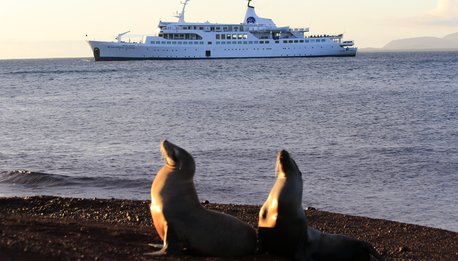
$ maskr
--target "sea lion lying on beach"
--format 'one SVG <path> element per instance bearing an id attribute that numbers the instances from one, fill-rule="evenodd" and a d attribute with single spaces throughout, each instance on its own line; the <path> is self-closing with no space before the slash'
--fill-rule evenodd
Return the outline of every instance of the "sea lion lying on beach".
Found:
<path id="1" fill-rule="evenodd" d="M 379 260 L 384 260 L 372 246 L 368 243 L 341 235 L 335 235 L 324 233 L 308 226 L 306 217 L 302 205 L 302 175 L 295 161 L 292 159 L 287 151 L 283 150 L 277 155 L 277 180 L 271 191 L 267 200 L 262 207 L 259 214 L 259 234 L 260 250 L 297 260 L 328 261 L 369 261 L 372 255 Z"/>
<path id="2" fill-rule="evenodd" d="M 150 254 L 154 255 L 169 254 L 180 254 L 185 250 L 199 255 L 225 257 L 235 257 L 254 254 L 257 246 L 257 238 L 256 231 L 252 226 L 229 215 L 205 209 L 199 202 L 193 180 L 195 169 L 195 163 L 193 157 L 185 150 L 165 140 L 161 144 L 161 151 L 167 162 L 156 175 L 151 188 L 151 202 L 150 209 L 154 225 L 163 242 L 162 250 Z"/>

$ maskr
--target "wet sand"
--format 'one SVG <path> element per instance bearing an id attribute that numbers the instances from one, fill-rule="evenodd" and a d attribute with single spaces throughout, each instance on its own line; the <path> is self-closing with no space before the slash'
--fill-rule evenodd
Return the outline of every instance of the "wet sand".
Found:
<path id="1" fill-rule="evenodd" d="M 158 250 L 148 246 L 148 243 L 162 244 L 152 224 L 147 201 L 84 199 L 49 197 L 13 198 L 0 198 L 0 260 L 226 260 L 219 258 L 188 256 L 150 257 L 142 254 Z M 340 233 L 369 242 L 388 260 L 458 260 L 458 233 L 437 229 L 389 221 L 331 213 L 317 210 L 305 210 L 309 220 L 309 225 L 329 233 Z M 208 208 L 229 214 L 247 222 L 255 227 L 257 226 L 257 217 L 260 206 L 229 205 L 223 204 L 203 204 Z M 237 260 L 281 260 L 283 259 L 265 254 L 245 257 Z"/>

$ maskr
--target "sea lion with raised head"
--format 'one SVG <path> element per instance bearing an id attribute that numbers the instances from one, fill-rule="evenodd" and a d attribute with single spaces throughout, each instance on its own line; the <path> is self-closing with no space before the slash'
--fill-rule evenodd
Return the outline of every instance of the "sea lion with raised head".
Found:
<path id="1" fill-rule="evenodd" d="M 277 162 L 277 168 L 278 176 L 276 182 L 271 191 L 267 200 L 262 207 L 259 214 L 259 241 L 261 251 L 265 251 L 292 259 L 297 260 L 324 261 L 369 261 L 372 255 L 379 260 L 384 260 L 369 243 L 341 235 L 334 235 L 321 232 L 313 228 L 308 226 L 306 217 L 302 205 L 302 175 L 296 163 L 284 149 L 278 153 Z"/>
<path id="2" fill-rule="evenodd" d="M 161 250 L 150 254 L 154 255 L 167 254 L 179 255 L 186 251 L 205 256 L 226 257 L 235 257 L 254 254 L 257 246 L 256 229 L 234 217 L 221 213 L 205 209 L 200 203 L 195 188 L 193 180 L 195 169 L 195 163 L 193 157 L 185 150 L 165 140 L 161 144 L 161 150 L 166 162 L 154 179 L 151 189 L 151 202 L 150 209 L 154 225 L 158 234 L 163 241 L 163 246 Z"/>
<path id="3" fill-rule="evenodd" d="M 302 175 L 295 161 L 292 159 L 287 151 L 283 150 L 278 153 L 276 167 L 277 175 L 277 179 L 266 201 L 263 205 L 259 213 L 258 229 L 259 237 L 260 251 L 296 259 L 304 255 L 304 246 L 307 241 L 307 219 L 302 204 Z"/>

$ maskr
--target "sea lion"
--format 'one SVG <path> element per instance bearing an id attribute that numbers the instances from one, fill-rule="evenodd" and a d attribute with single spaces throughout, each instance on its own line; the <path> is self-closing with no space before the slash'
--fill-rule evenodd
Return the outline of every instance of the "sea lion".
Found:
<path id="1" fill-rule="evenodd" d="M 308 242 L 305 247 L 307 252 L 305 260 L 324 261 L 370 261 L 372 256 L 379 260 L 384 260 L 382 256 L 374 249 L 372 245 L 364 241 L 355 239 L 342 235 L 325 233 L 311 227 L 308 227 Z"/>
<path id="2" fill-rule="evenodd" d="M 277 155 L 277 168 L 278 176 L 276 182 L 271 191 L 267 200 L 262 207 L 259 214 L 259 236 L 260 250 L 287 257 L 294 260 L 321 261 L 370 261 L 371 255 L 380 260 L 384 260 L 369 243 L 341 235 L 334 235 L 320 232 L 320 231 L 308 226 L 306 216 L 302 206 L 302 175 L 295 161 L 292 159 L 287 151 L 283 150 Z"/>
<path id="3" fill-rule="evenodd" d="M 163 246 L 161 250 L 150 254 L 154 255 L 167 254 L 179 255 L 185 250 L 199 255 L 221 257 L 235 257 L 254 254 L 257 246 L 256 229 L 234 217 L 221 213 L 205 209 L 200 203 L 195 188 L 193 180 L 195 169 L 195 163 L 193 157 L 185 150 L 165 140 L 161 144 L 161 150 L 166 162 L 156 175 L 151 188 L 151 202 L 150 209 L 154 225 L 158 234 L 163 241 Z"/>
<path id="4" fill-rule="evenodd" d="M 296 259 L 304 255 L 304 246 L 307 241 L 307 219 L 304 211 L 302 207 L 302 175 L 296 163 L 285 149 L 278 153 L 276 167 L 277 175 L 277 179 L 266 201 L 263 205 L 259 213 L 258 231 L 259 237 L 260 251 Z"/>

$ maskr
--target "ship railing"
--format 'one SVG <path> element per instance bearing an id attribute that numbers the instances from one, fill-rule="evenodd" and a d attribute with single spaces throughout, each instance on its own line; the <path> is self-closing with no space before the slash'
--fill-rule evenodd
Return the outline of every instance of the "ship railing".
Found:
<path id="1" fill-rule="evenodd" d="M 314 35 L 306 36 L 306 38 L 328 38 L 339 39 L 343 38 L 343 34 L 335 35 L 330 35 L 324 34 L 326 35 Z"/>
<path id="2" fill-rule="evenodd" d="M 294 33 L 298 32 L 296 33 L 305 32 L 309 32 L 309 28 L 292 28 L 291 27 L 290 32 Z"/>
<path id="3" fill-rule="evenodd" d="M 271 26 L 248 26 L 248 31 L 252 32 L 253 31 L 271 31 L 276 29 L 278 29 Z"/>

